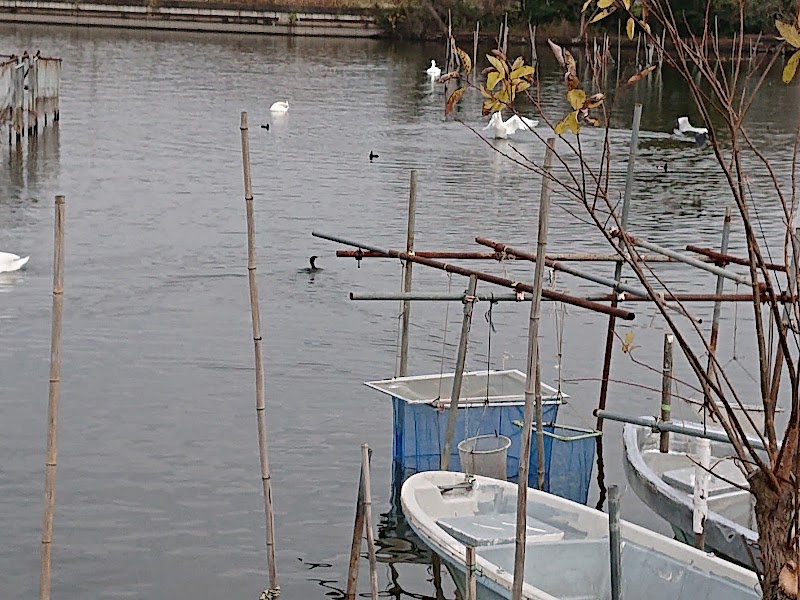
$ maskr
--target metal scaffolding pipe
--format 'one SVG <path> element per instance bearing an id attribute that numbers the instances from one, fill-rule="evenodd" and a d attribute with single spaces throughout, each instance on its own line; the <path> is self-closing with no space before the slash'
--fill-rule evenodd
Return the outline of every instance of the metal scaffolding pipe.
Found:
<path id="1" fill-rule="evenodd" d="M 749 266 L 750 263 L 748 259 L 743 258 L 730 255 L 724 252 L 720 252 L 710 249 L 693 245 L 687 245 L 685 250 L 699 254 L 719 264 L 736 264 L 745 266 Z M 766 268 L 769 270 L 784 272 L 787 268 L 783 265 L 771 263 L 766 263 Z"/>
<path id="2" fill-rule="evenodd" d="M 670 257 L 678 261 L 735 281 L 740 284 L 751 285 L 752 283 L 749 278 L 741 275 L 737 275 L 715 265 L 701 261 L 691 257 L 686 256 L 680 253 L 663 247 L 648 241 L 626 234 L 627 239 L 633 244 Z M 615 231 L 612 235 L 619 237 L 621 232 Z"/>
<path id="3" fill-rule="evenodd" d="M 514 256 L 505 256 L 501 253 L 472 252 L 468 251 L 415 251 L 415 255 L 425 258 L 440 259 L 487 260 L 514 260 Z M 617 254 L 573 253 L 563 253 L 561 254 L 550 254 L 546 258 L 556 261 L 595 262 L 614 262 L 620 259 Z M 386 258 L 385 254 L 371 251 L 347 250 L 337 250 L 335 255 L 339 258 Z M 676 261 L 668 257 L 656 254 L 650 255 L 641 255 L 641 262 L 656 262 L 672 263 Z"/>
<path id="4" fill-rule="evenodd" d="M 664 293 L 664 301 L 697 302 L 714 302 L 718 301 L 729 302 L 752 302 L 753 298 L 752 294 L 716 294 L 684 293 L 672 294 Z M 653 298 L 633 295 L 625 295 L 617 298 L 619 302 L 653 302 Z M 584 298 L 588 301 L 599 302 L 613 300 L 614 294 L 603 294 L 601 295 L 592 295 Z M 777 301 L 785 303 L 791 303 L 792 299 L 786 292 L 777 296 Z M 766 303 L 769 299 L 764 297 L 761 303 Z"/>
<path id="5" fill-rule="evenodd" d="M 546 266 L 592 282 L 626 292 L 641 296 L 647 296 L 647 292 L 643 289 L 634 287 L 608 278 L 597 275 L 584 272 L 546 257 L 545 262 Z M 535 262 L 536 256 L 532 253 L 510 247 L 510 246 L 481 237 L 476 237 L 475 241 L 479 244 L 493 248 L 498 252 L 512 255 L 522 259 L 533 261 Z"/>
<path id="6" fill-rule="evenodd" d="M 367 300 L 372 301 L 454 301 L 463 302 L 467 298 L 466 294 L 413 292 L 407 294 L 387 293 L 365 293 L 351 292 L 349 296 L 350 300 L 361 301 Z M 477 294 L 474 301 L 503 302 L 529 302 L 532 298 L 532 294 L 524 293 L 519 295 L 513 294 Z"/>
<path id="7" fill-rule="evenodd" d="M 410 261 L 468 277 L 474 274 L 481 280 L 518 291 L 532 293 L 533 289 L 532 285 L 461 267 L 393 250 L 383 250 L 373 246 L 318 232 L 312 232 L 312 236 L 350 246 L 384 254 L 385 256 Z M 547 289 L 542 292 L 543 297 L 602 313 L 616 316 L 626 320 L 631 320 L 635 319 L 635 313 L 627 310 L 611 307 Z"/>

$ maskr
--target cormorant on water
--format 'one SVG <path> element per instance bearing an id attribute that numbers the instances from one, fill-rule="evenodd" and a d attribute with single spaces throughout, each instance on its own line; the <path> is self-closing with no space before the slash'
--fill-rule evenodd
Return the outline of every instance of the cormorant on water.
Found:
<path id="1" fill-rule="evenodd" d="M 309 259 L 310 267 L 305 267 L 307 268 L 302 269 L 302 272 L 312 274 L 322 270 L 322 268 L 315 265 L 315 261 L 319 256 L 311 256 Z"/>
<path id="2" fill-rule="evenodd" d="M 372 160 L 379 157 L 379 155 L 374 153 L 371 149 L 369 156 L 370 162 L 374 161 Z"/>
<path id="3" fill-rule="evenodd" d="M 268 123 L 267 124 L 263 124 L 262 123 L 261 128 L 268 130 L 269 130 L 270 127 Z"/>

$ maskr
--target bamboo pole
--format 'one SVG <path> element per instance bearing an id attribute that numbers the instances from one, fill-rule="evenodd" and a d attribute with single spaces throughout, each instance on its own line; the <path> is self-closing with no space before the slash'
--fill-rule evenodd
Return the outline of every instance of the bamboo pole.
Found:
<path id="1" fill-rule="evenodd" d="M 721 312 L 721 301 L 717 300 L 714 304 L 709 345 L 709 354 L 707 366 L 707 372 L 709 379 L 713 377 L 714 369 L 714 363 L 717 345 Z M 731 226 L 731 207 L 726 207 L 723 226 L 722 238 L 720 248 L 720 254 L 725 255 L 727 251 Z M 715 294 L 721 295 L 724 288 L 724 277 L 718 274 L 716 283 Z M 706 403 L 712 401 L 710 396 L 705 398 Z"/>
<path id="2" fill-rule="evenodd" d="M 748 259 L 729 255 L 726 253 L 720 253 L 707 248 L 691 245 L 687 245 L 686 250 L 702 255 L 707 261 L 717 263 L 721 265 L 729 264 L 736 264 L 745 266 L 749 266 L 750 262 Z M 785 272 L 787 266 L 773 263 L 766 263 L 764 268 L 775 271 Z"/>
<path id="3" fill-rule="evenodd" d="M 513 600 L 521 600 L 524 577 L 525 549 L 527 528 L 527 497 L 532 423 L 535 403 L 537 419 L 537 456 L 538 486 L 540 490 L 544 488 L 544 456 L 541 389 L 540 380 L 538 337 L 545 263 L 543 259 L 546 250 L 550 199 L 550 180 L 549 175 L 554 153 L 555 139 L 551 138 L 547 140 L 547 149 L 545 154 L 538 220 L 537 260 L 535 264 L 534 282 L 528 333 L 528 359 L 526 379 L 524 420 L 520 452 L 516 515 L 515 555 L 512 595 Z"/>
<path id="4" fill-rule="evenodd" d="M 608 517 L 609 531 L 611 582 L 611 600 L 622 600 L 622 595 L 621 584 L 623 580 L 622 577 L 622 547 L 620 531 L 620 504 L 619 489 L 617 485 L 613 485 L 609 487 L 609 510 Z"/>
<path id="5" fill-rule="evenodd" d="M 476 75 L 477 80 L 477 75 L 480 71 L 478 68 L 477 58 L 479 38 L 480 27 L 480 23 L 478 20 L 476 23 L 476 29 L 474 34 L 473 43 L 473 71 Z"/>
<path id="6" fill-rule="evenodd" d="M 443 450 L 440 459 L 440 470 L 445 471 L 449 470 L 450 455 L 455 431 L 458 407 L 463 380 L 469 335 L 471 325 L 477 282 L 476 275 L 471 275 L 464 303 L 463 317 L 459 343 L 448 417 L 448 422 Z"/>
<path id="7" fill-rule="evenodd" d="M 695 534 L 695 547 L 702 550 L 705 546 L 705 522 L 708 511 L 708 487 L 710 482 L 711 452 L 711 440 L 701 438 L 695 441 L 698 459 L 695 468 L 695 474 L 693 490 L 693 530 Z"/>
<path id="8" fill-rule="evenodd" d="M 362 456 L 362 470 L 364 474 L 364 509 L 367 547 L 370 570 L 371 596 L 372 600 L 377 600 L 378 596 L 377 563 L 374 538 L 372 514 L 371 483 L 369 460 L 369 449 L 367 444 L 361 444 Z"/>
<path id="9" fill-rule="evenodd" d="M 407 376 L 408 362 L 409 337 L 411 300 L 404 300 L 402 306 L 400 352 L 399 377 Z M 414 250 L 417 179 L 417 171 L 412 169 L 410 176 L 410 182 L 408 212 L 406 254 L 413 254 Z M 402 287 L 402 292 L 408 294 L 412 289 L 412 271 L 413 263 L 406 260 L 403 264 L 404 270 L 404 275 Z"/>
<path id="10" fill-rule="evenodd" d="M 48 405 L 47 451 L 45 475 L 44 508 L 42 526 L 39 600 L 49 600 L 51 596 L 51 564 L 52 538 L 54 519 L 58 440 L 58 416 L 60 393 L 61 350 L 63 309 L 65 197 L 60 195 L 55 197 L 53 288 L 49 385 Z"/>
<path id="11" fill-rule="evenodd" d="M 440 262 L 415 255 L 411 255 L 393 250 L 384 250 L 373 246 L 318 232 L 312 230 L 312 236 L 379 253 L 387 257 L 407 260 L 449 272 L 467 276 L 475 274 L 479 280 L 514 289 L 520 292 L 532 292 L 532 286 L 490 274 L 468 269 L 451 264 Z M 563 293 L 548 289 L 543 289 L 542 294 L 546 298 L 563 302 L 605 314 L 614 315 L 626 320 L 633 320 L 636 316 L 632 312 L 598 303 L 585 301 Z"/>
<path id="12" fill-rule="evenodd" d="M 466 596 L 465 600 L 477 600 L 476 559 L 475 546 L 467 546 L 465 555 L 466 575 Z"/>
<path id="13" fill-rule="evenodd" d="M 674 335 L 669 333 L 664 335 L 663 361 L 662 372 L 661 416 L 663 422 L 671 422 L 671 393 L 673 373 L 673 347 Z M 660 434 L 660 453 L 666 453 L 669 451 L 669 431 L 662 431 Z"/>
<path id="14" fill-rule="evenodd" d="M 357 590 L 358 568 L 360 553 L 361 542 L 364 535 L 365 509 L 364 499 L 365 497 L 365 474 L 363 460 L 362 460 L 353 532 L 348 570 L 345 600 L 353 600 L 356 598 Z M 370 448 L 368 459 L 370 459 L 372 451 Z"/>
<path id="15" fill-rule="evenodd" d="M 273 499 L 268 456 L 267 442 L 263 364 L 261 342 L 262 342 L 256 271 L 255 226 L 249 145 L 248 116 L 246 112 L 242 112 L 240 125 L 242 146 L 243 167 L 248 245 L 248 273 L 255 362 L 256 386 L 256 411 L 261 475 L 265 508 L 267 561 L 270 589 L 279 591 L 275 557 Z"/>
<path id="16" fill-rule="evenodd" d="M 514 260 L 514 255 L 505 255 L 501 252 L 426 251 L 415 251 L 415 255 L 422 258 L 443 259 L 488 260 L 494 260 L 499 262 L 505 260 Z M 619 254 L 578 253 L 559 253 L 557 254 L 548 254 L 546 259 L 554 261 L 597 262 L 616 262 L 620 260 Z M 336 258 L 355 258 L 359 260 L 367 258 L 386 258 L 386 253 L 357 250 L 336 250 Z M 666 256 L 657 254 L 640 255 L 641 261 L 651 263 L 655 262 L 672 263 L 678 262 Z M 705 262 L 715 262 L 713 258 L 708 258 Z M 784 266 L 774 270 L 785 270 Z"/>

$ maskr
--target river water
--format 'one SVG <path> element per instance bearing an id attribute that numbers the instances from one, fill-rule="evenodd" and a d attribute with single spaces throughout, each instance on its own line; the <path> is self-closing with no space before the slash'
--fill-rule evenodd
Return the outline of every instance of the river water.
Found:
<path id="1" fill-rule="evenodd" d="M 66 281 L 53 593 L 56 598 L 255 598 L 267 586 L 256 431 L 239 122 L 240 110 L 250 114 L 271 459 L 280 581 L 286 598 L 341 597 L 347 564 L 362 442 L 372 446 L 375 522 L 382 521 L 379 578 L 384 595 L 407 599 L 437 596 L 424 558 L 385 528 L 390 505 L 391 405 L 361 382 L 393 376 L 396 367 L 397 303 L 350 302 L 349 291 L 395 292 L 401 270 L 394 261 L 335 259 L 336 245 L 311 237 L 315 229 L 386 247 L 404 246 L 409 169 L 419 170 L 417 249 L 477 250 L 475 234 L 533 249 L 540 180 L 491 149 L 513 152 L 508 141 L 484 143 L 464 124 L 444 120 L 442 91 L 429 85 L 424 72 L 432 57 L 443 63 L 441 47 L 366 40 L 323 40 L 15 26 L 0 29 L 0 54 L 40 49 L 45 56 L 62 56 L 61 123 L 21 149 L 0 146 L 0 249 L 32 256 L 26 271 L 0 278 L 0 598 L 11 600 L 34 598 L 38 584 L 51 305 L 53 197 L 67 196 Z M 687 242 L 717 247 L 728 194 L 710 152 L 667 139 L 676 115 L 700 121 L 682 82 L 666 71 L 619 95 L 614 107 L 612 188 L 622 190 L 632 106 L 643 102 L 641 155 L 636 174 L 630 227 L 638 235 L 680 250 Z M 542 328 L 543 378 L 561 383 L 571 399 L 561 415 L 574 425 L 593 426 L 607 318 L 571 307 L 559 328 L 554 305 L 545 304 Z M 528 305 L 502 304 L 494 308 L 491 339 L 484 306 L 477 306 L 467 367 L 525 368 Z M 413 307 L 410 372 L 420 375 L 454 367 L 460 305 L 429 304 Z M 751 113 L 752 132 L 786 181 L 800 86 L 783 86 L 774 75 Z M 720 356 L 743 389 L 754 391 L 748 304 L 724 309 Z M 555 196 L 550 227 L 551 251 L 607 250 L 597 235 L 575 218 L 579 210 L 567 197 Z M 663 327 L 649 307 L 635 306 L 638 319 L 619 328 L 634 331 L 637 361 L 659 368 Z M 608 408 L 631 414 L 654 414 L 659 403 L 656 391 L 612 383 Z M 545 58 L 543 100 L 548 117 L 558 120 L 567 108 L 555 63 Z M 659 388 L 659 375 L 631 361 L 616 345 L 612 377 Z M 659 272 L 681 289 L 712 291 L 713 276 L 671 266 Z M 414 285 L 428 291 L 464 290 L 464 279 L 418 267 Z M 618 425 L 606 426 L 606 481 L 623 484 Z M 624 517 L 666 533 L 665 525 L 627 491 L 622 498 Z M 781 239 L 781 211 L 772 196 L 759 203 L 760 224 L 771 242 Z M 511 279 L 531 278 L 530 265 L 479 264 Z M 459 114 L 466 125 L 480 128 L 479 96 L 472 94 Z M 532 157 L 542 156 L 542 144 L 519 133 L 513 146 Z M 560 275 L 554 285 L 573 292 L 600 291 Z M 268 106 L 281 98 L 292 105 L 285 117 L 270 117 Z M 301 271 L 313 253 L 323 269 L 312 276 Z M 599 133 L 586 131 L 586 149 L 599 147 Z M 742 250 L 741 226 L 734 224 L 732 247 Z M 696 306 L 707 332 L 710 306 Z M 764 173 L 753 171 L 755 194 L 763 187 Z M 453 598 L 453 584 L 444 576 L 444 596 Z M 611 276 L 612 265 L 585 267 Z M 367 590 L 366 562 L 362 562 L 361 588 Z"/>

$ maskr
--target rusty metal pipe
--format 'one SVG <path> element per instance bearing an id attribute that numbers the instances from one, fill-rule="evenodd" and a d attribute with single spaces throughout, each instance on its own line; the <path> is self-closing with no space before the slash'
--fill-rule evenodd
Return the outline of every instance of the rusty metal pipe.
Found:
<path id="1" fill-rule="evenodd" d="M 749 266 L 749 260 L 744 258 L 738 257 L 715 251 L 711 249 L 692 245 L 687 245 L 685 250 L 702 255 L 712 260 L 719 265 L 730 264 L 736 264 L 745 266 Z M 786 272 L 786 266 L 772 263 L 766 263 L 767 270 Z"/>

